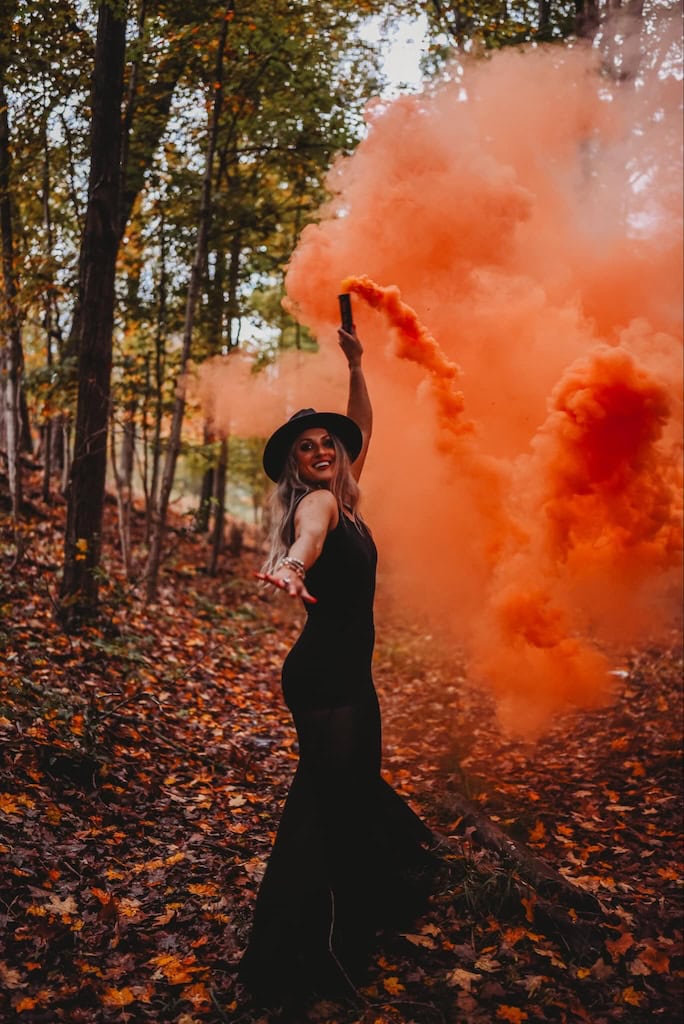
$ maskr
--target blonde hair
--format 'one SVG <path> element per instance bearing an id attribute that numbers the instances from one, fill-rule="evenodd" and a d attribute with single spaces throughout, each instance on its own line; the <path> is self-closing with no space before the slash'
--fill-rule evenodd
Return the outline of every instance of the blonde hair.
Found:
<path id="1" fill-rule="evenodd" d="M 270 499 L 271 507 L 268 557 L 263 567 L 262 572 L 273 572 L 294 541 L 294 522 L 297 505 L 305 495 L 319 489 L 302 480 L 299 473 L 294 441 L 288 453 L 284 468 Z M 357 510 L 360 497 L 360 489 L 351 471 L 351 464 L 346 448 L 336 436 L 331 434 L 336 454 L 334 475 L 328 488 L 336 499 L 340 515 L 344 515 L 346 510 L 351 513 L 350 517 L 359 530 L 363 522 Z"/>

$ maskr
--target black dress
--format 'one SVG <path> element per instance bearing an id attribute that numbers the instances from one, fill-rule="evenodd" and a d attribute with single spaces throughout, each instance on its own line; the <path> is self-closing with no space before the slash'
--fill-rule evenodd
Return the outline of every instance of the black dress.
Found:
<path id="1" fill-rule="evenodd" d="M 369 531 L 341 513 L 337 527 L 328 534 L 320 557 L 307 573 L 306 586 L 318 603 L 306 606 L 308 621 L 282 666 L 283 693 L 297 729 L 300 759 L 257 899 L 250 942 L 240 965 L 240 979 L 265 1004 L 278 1004 L 298 995 L 345 995 L 361 980 L 376 929 L 408 922 L 426 898 L 434 860 L 425 848 L 433 839 L 430 831 L 381 777 L 381 718 L 370 669 L 374 642 L 373 605 L 377 552 Z"/>

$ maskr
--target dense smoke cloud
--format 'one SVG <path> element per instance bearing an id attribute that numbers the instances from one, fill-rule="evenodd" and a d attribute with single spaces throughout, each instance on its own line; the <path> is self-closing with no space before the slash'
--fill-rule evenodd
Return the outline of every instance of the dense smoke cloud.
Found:
<path id="1" fill-rule="evenodd" d="M 345 364 L 336 349 L 337 292 L 350 289 L 375 412 L 375 432 L 364 479 L 364 509 L 381 546 L 381 582 L 410 607 L 429 613 L 435 628 L 467 646 L 473 673 L 498 693 L 502 718 L 511 728 L 532 733 L 561 705 L 600 703 L 610 690 L 611 645 L 631 644 L 671 626 L 681 562 L 681 129 L 679 84 L 652 71 L 649 80 L 616 84 L 601 76 L 592 51 L 555 48 L 524 53 L 504 51 L 417 95 L 369 106 L 367 136 L 351 157 L 337 161 L 328 178 L 333 200 L 301 237 L 287 274 L 288 305 L 320 341 L 320 356 L 300 356 L 296 373 L 274 370 L 269 381 L 225 384 L 214 404 L 239 432 L 267 431 L 303 404 L 344 410 Z M 207 378 L 217 396 L 217 368 Z"/>

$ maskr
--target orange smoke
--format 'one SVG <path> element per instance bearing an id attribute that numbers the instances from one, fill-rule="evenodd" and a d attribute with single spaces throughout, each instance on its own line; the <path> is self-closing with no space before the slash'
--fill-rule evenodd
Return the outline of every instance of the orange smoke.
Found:
<path id="1" fill-rule="evenodd" d="M 638 86 L 612 84 L 596 70 L 597 55 L 581 48 L 502 52 L 457 71 L 420 95 L 369 107 L 367 136 L 351 157 L 338 160 L 328 178 L 331 202 L 302 234 L 287 274 L 288 306 L 320 341 L 321 354 L 298 368 L 303 404 L 344 410 L 346 373 L 336 345 L 337 296 L 341 286 L 354 292 L 354 309 L 375 416 L 374 436 L 363 478 L 364 509 L 380 545 L 380 588 L 469 652 L 471 672 L 495 691 L 502 717 L 511 728 L 532 733 L 567 703 L 596 705 L 609 695 L 614 650 L 670 630 L 681 587 L 681 427 L 682 227 L 680 87 L 662 71 L 654 48 Z M 228 410 L 251 392 L 227 391 L 221 400 Z M 268 430 L 284 417 L 274 407 Z"/>
<path id="2" fill-rule="evenodd" d="M 437 405 L 440 429 L 456 435 L 472 431 L 473 423 L 463 422 L 461 415 L 464 407 L 464 398 L 462 392 L 455 389 L 455 381 L 463 375 L 460 367 L 446 358 L 435 340 L 420 322 L 414 310 L 402 301 L 398 288 L 394 286 L 382 288 L 365 275 L 360 277 L 349 277 L 342 282 L 341 289 L 358 294 L 373 308 L 383 312 L 396 332 L 395 352 L 398 357 L 413 361 L 430 373 L 433 394 Z"/>

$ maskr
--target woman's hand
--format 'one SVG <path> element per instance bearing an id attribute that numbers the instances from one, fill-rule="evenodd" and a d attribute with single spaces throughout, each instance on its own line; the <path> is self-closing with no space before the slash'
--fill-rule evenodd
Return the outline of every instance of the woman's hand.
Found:
<path id="1" fill-rule="evenodd" d="M 347 359 L 350 368 L 356 367 L 360 366 L 363 352 L 363 347 L 356 333 L 355 326 L 350 333 L 341 328 L 338 331 L 338 336 L 339 344 Z"/>
<path id="2" fill-rule="evenodd" d="M 293 571 L 284 567 L 275 570 L 273 573 L 254 573 L 255 577 L 274 586 L 279 589 L 284 590 L 291 598 L 298 598 L 302 600 L 306 603 L 317 603 L 317 599 L 310 594 L 307 589 L 303 580 Z"/>

